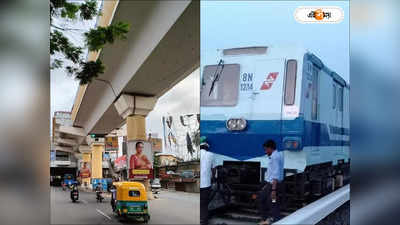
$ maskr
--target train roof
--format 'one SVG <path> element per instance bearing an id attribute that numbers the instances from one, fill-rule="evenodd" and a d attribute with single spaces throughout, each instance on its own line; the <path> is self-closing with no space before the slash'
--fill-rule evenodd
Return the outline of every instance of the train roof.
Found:
<path id="1" fill-rule="evenodd" d="M 349 88 L 349 84 L 339 75 L 334 71 L 328 68 L 317 56 L 310 52 L 307 53 L 308 60 L 312 61 L 317 67 L 325 72 L 332 77 L 332 78 L 343 86 Z"/>
<path id="2" fill-rule="evenodd" d="M 225 56 L 235 56 L 243 54 L 244 55 L 255 55 L 268 54 L 268 52 L 272 50 L 276 54 L 276 48 L 283 49 L 281 48 L 288 49 L 292 49 L 298 52 L 306 52 L 308 59 L 314 63 L 317 67 L 325 72 L 329 75 L 336 81 L 344 87 L 350 88 L 348 83 L 338 74 L 334 71 L 329 68 L 323 63 L 321 59 L 303 47 L 296 44 L 292 45 L 268 45 L 260 46 L 262 45 L 252 46 L 244 46 L 232 48 L 219 49 L 216 51 L 221 51 L 221 54 Z M 280 50 L 278 54 L 282 52 Z"/>

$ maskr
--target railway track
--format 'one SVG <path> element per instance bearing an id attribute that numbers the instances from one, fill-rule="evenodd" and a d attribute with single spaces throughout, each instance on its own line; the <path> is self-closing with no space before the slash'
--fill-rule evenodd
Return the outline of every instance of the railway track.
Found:
<path id="1" fill-rule="evenodd" d="M 274 223 L 275 225 L 312 224 L 322 225 L 327 224 L 349 224 L 349 212 L 350 190 L 350 184 L 343 187 L 299 209 L 293 212 L 282 212 L 282 219 Z M 231 207 L 218 210 L 219 211 L 214 212 L 214 216 L 210 220 L 210 224 L 220 225 L 225 224 L 257 224 L 261 219 L 255 210 L 238 207 Z"/>

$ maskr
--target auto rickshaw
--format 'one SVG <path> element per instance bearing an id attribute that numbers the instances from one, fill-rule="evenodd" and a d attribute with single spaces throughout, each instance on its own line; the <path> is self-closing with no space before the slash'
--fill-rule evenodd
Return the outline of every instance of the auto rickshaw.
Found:
<path id="1" fill-rule="evenodd" d="M 138 219 L 142 219 L 146 224 L 150 220 L 149 207 L 147 200 L 147 194 L 145 188 L 143 184 L 139 182 L 114 182 L 112 190 L 111 204 L 113 211 L 117 216 L 121 217 Z"/>

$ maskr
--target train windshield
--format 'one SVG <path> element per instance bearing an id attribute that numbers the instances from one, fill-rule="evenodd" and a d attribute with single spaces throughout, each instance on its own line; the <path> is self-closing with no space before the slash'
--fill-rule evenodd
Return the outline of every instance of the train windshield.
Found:
<path id="1" fill-rule="evenodd" d="M 201 97 L 201 106 L 236 106 L 238 99 L 239 86 L 240 64 L 221 64 L 215 65 L 208 65 L 204 67 L 203 72 L 202 80 Z"/>

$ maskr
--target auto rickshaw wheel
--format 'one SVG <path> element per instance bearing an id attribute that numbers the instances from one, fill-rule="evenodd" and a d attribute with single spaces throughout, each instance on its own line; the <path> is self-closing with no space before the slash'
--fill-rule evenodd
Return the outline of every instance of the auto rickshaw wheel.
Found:
<path id="1" fill-rule="evenodd" d="M 150 219 L 150 215 L 145 215 L 144 218 L 144 222 L 147 223 L 148 223 Z"/>

